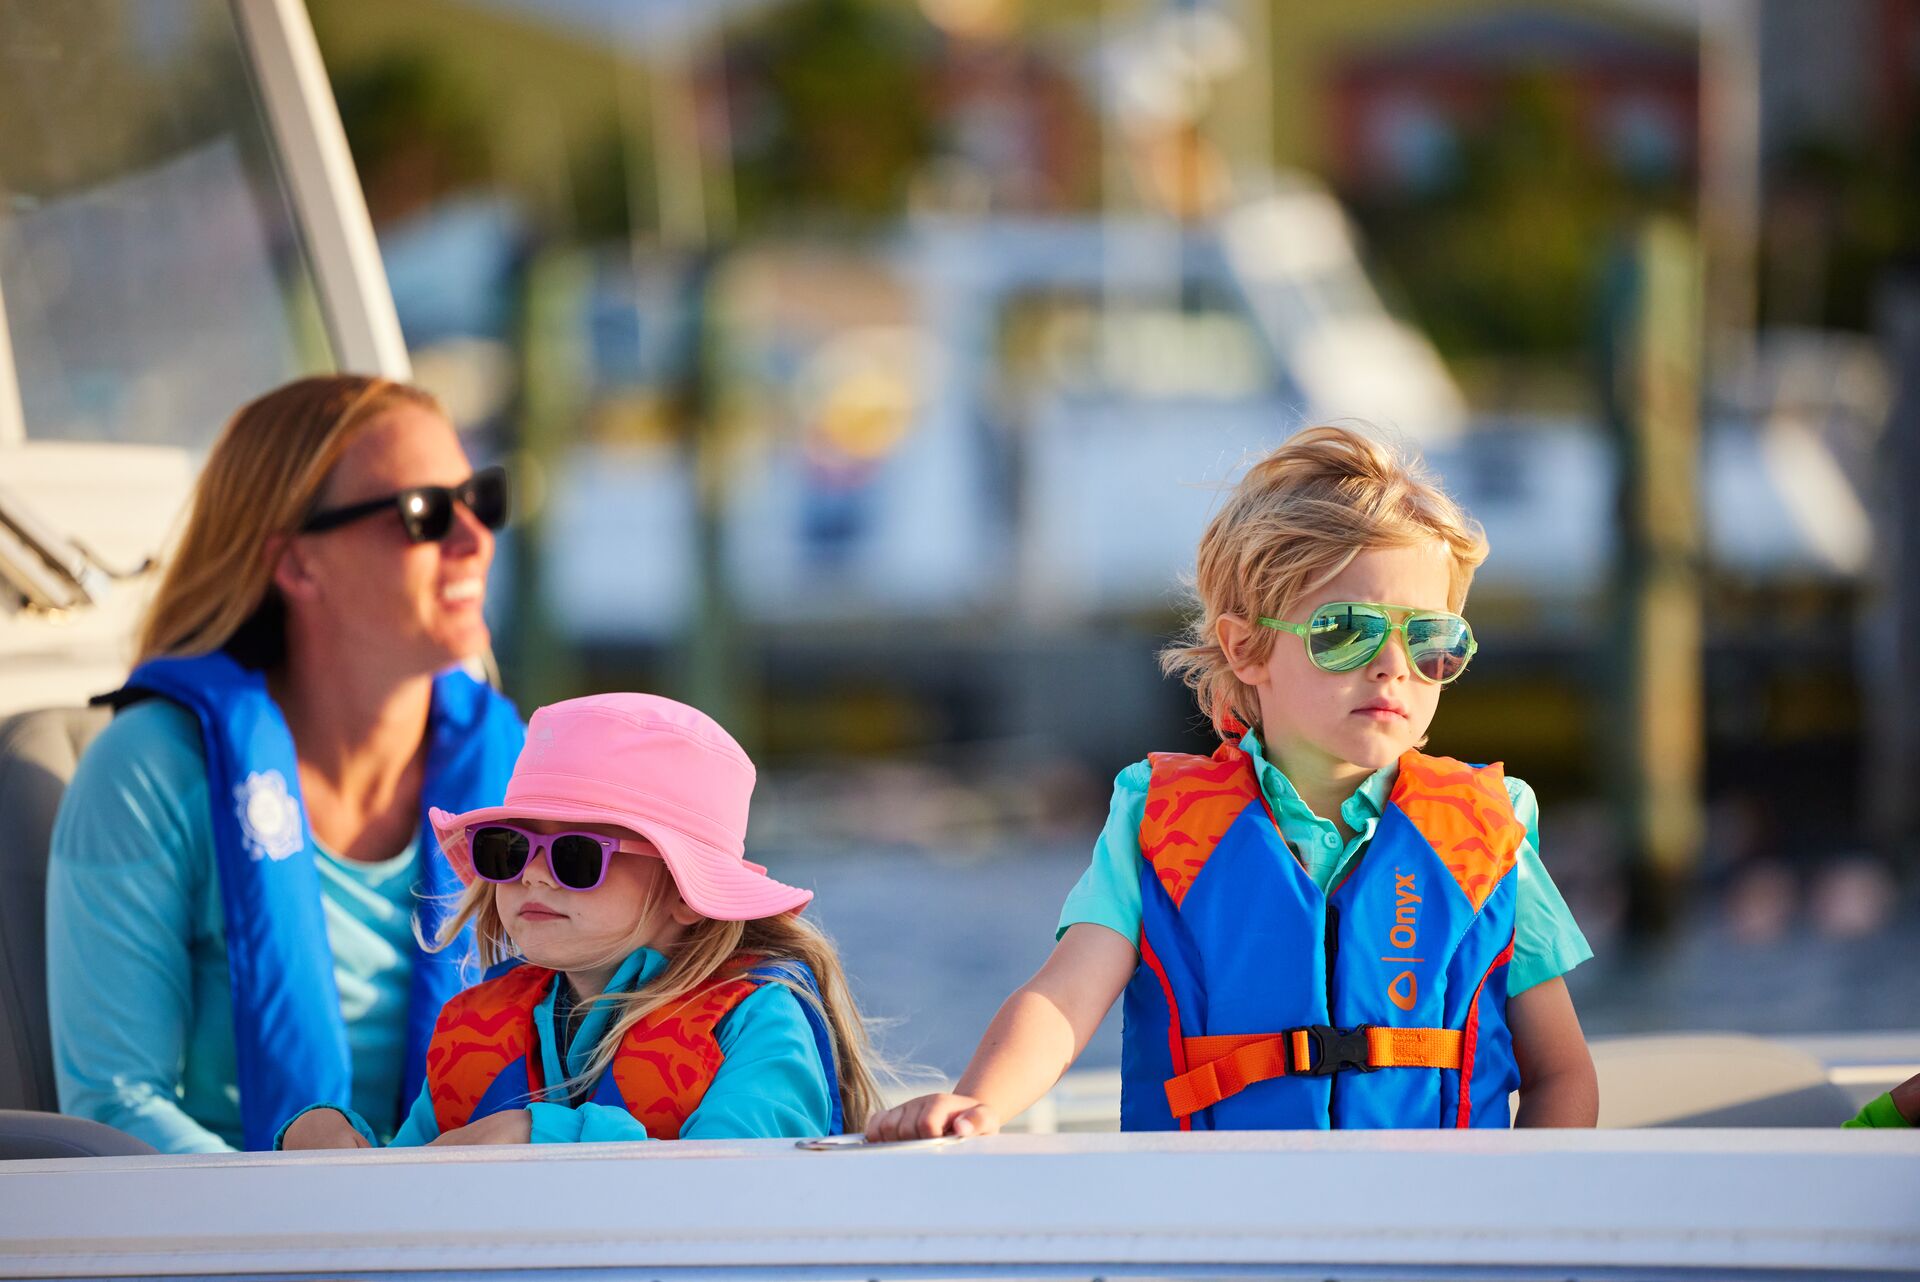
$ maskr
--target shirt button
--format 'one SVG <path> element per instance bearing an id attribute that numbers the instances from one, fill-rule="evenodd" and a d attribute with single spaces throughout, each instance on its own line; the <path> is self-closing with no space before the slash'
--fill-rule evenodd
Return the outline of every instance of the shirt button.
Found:
<path id="1" fill-rule="evenodd" d="M 1337 832 L 1328 831 L 1324 835 L 1324 841 L 1327 846 L 1331 848 L 1339 846 L 1340 842 Z"/>

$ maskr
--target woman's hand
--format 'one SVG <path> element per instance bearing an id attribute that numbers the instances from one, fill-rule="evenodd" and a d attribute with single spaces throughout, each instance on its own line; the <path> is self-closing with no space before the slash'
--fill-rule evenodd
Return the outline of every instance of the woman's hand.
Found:
<path id="1" fill-rule="evenodd" d="M 495 1113 L 464 1126 L 445 1132 L 430 1142 L 430 1146 L 524 1144 L 530 1142 L 531 1116 L 529 1110 L 523 1108 Z"/>
<path id="2" fill-rule="evenodd" d="M 299 1117 L 287 1129 L 280 1143 L 281 1151 L 370 1148 L 370 1144 L 339 1110 L 329 1107 L 310 1110 Z"/>
<path id="3" fill-rule="evenodd" d="M 878 1142 L 935 1138 L 947 1135 L 962 1137 L 993 1134 L 999 1131 L 1002 1122 L 992 1108 L 969 1096 L 945 1093 L 936 1093 L 919 1097 L 875 1115 L 869 1121 L 865 1132 L 867 1140 Z"/>

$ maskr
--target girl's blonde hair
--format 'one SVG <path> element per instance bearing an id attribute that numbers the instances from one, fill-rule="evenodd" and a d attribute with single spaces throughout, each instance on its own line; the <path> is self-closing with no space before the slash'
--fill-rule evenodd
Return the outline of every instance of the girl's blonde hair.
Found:
<path id="1" fill-rule="evenodd" d="M 608 1069 L 625 1035 L 649 1015 L 683 1005 L 708 981 L 741 976 L 752 970 L 773 972 L 774 978 L 822 1016 L 830 1034 L 846 1131 L 859 1132 L 880 1103 L 879 1061 L 854 1000 L 834 944 L 826 934 L 796 911 L 751 921 L 726 921 L 703 917 L 666 949 L 667 969 L 638 992 L 602 994 L 592 1000 L 615 1005 L 615 1015 L 580 1075 L 546 1088 L 559 1096 L 598 1080 Z M 436 952 L 449 946 L 470 921 L 474 927 L 479 964 L 484 968 L 518 955 L 497 908 L 496 885 L 476 877 L 466 888 L 430 948 Z M 668 877 L 638 913 L 634 937 L 616 951 L 623 957 L 641 944 L 639 937 L 667 908 Z M 810 988 L 794 964 L 804 964 L 814 979 Z"/>
<path id="2" fill-rule="evenodd" d="M 270 539 L 293 534 L 312 509 L 327 478 L 356 434 L 386 411 L 404 404 L 443 414 L 435 398 L 420 389 L 380 377 L 331 375 L 301 378 L 263 395 L 239 409 L 215 443 L 197 482 L 187 521 L 138 631 L 136 663 L 159 657 L 189 657 L 237 645 L 253 666 L 274 666 L 285 656 L 282 605 L 271 585 L 273 564 L 261 551 Z"/>
<path id="3" fill-rule="evenodd" d="M 1162 669 L 1194 689 L 1199 706 L 1223 738 L 1231 737 L 1233 720 L 1259 729 L 1259 706 L 1254 690 L 1238 678 L 1218 641 L 1217 623 L 1224 614 L 1251 622 L 1261 616 L 1284 618 L 1306 596 L 1338 575 L 1363 551 L 1414 546 L 1439 538 L 1451 553 L 1449 609 L 1462 610 L 1475 571 L 1489 550 L 1483 529 L 1445 494 L 1420 458 L 1345 426 L 1317 426 L 1301 431 L 1253 464 L 1210 523 L 1199 544 L 1194 579 L 1196 606 L 1180 639 L 1160 653 Z M 1282 634 L 1255 626 L 1240 661 L 1261 662 Z"/>

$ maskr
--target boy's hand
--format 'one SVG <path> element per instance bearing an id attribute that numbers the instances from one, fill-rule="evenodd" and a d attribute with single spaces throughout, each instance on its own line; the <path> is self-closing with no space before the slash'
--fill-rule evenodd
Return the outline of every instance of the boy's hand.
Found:
<path id="1" fill-rule="evenodd" d="M 315 1108 L 302 1115 L 287 1128 L 280 1145 L 282 1151 L 369 1148 L 369 1143 L 336 1108 Z"/>
<path id="2" fill-rule="evenodd" d="M 443 1133 L 428 1143 L 441 1146 L 474 1145 L 522 1144 L 530 1142 L 531 1114 L 526 1108 L 496 1112 L 469 1124 Z"/>
<path id="3" fill-rule="evenodd" d="M 875 1115 L 869 1120 L 865 1134 L 869 1141 L 878 1142 L 926 1139 L 950 1135 L 961 1137 L 992 1134 L 999 1131 L 1002 1122 L 992 1108 L 969 1096 L 944 1093 L 936 1093 L 919 1097 Z"/>
<path id="4" fill-rule="evenodd" d="M 1895 1108 L 1911 1126 L 1920 1126 L 1920 1074 L 1916 1074 L 1889 1092 L 1891 1100 Z"/>

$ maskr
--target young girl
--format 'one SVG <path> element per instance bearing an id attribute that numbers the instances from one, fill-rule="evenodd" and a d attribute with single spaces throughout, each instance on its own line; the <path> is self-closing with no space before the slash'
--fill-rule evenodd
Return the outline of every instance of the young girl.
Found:
<path id="1" fill-rule="evenodd" d="M 444 948 L 471 922 L 488 978 L 449 1001 L 441 1011 L 427 1051 L 426 1082 L 393 1146 L 825 1135 L 862 1127 L 877 1098 L 868 1044 L 832 944 L 797 913 L 812 893 L 781 884 L 744 858 L 744 836 L 755 772 L 743 749 L 713 721 L 690 707 L 646 694 L 610 694 L 566 701 L 536 711 L 502 806 L 433 818 L 441 847 L 467 889 L 438 943 Z M 282 1131 L 280 1148 L 366 1147 L 374 1140 L 364 1121 L 334 1103 L 300 1113 Z"/>
<path id="2" fill-rule="evenodd" d="M 1122 771 L 1092 865 L 1067 900 L 1051 959 L 1002 1006 L 954 1093 L 924 1096 L 875 1116 L 866 1133 L 879 1140 L 988 1133 L 1035 1102 L 1073 1062 L 1124 989 L 1122 1129 L 1505 1126 L 1516 1087 L 1521 1125 L 1593 1125 L 1598 1109 L 1594 1072 L 1562 975 L 1591 954 L 1539 860 L 1534 797 L 1518 779 L 1420 752 L 1442 688 L 1460 675 L 1477 647 L 1460 610 L 1487 545 L 1481 532 L 1416 466 L 1356 432 L 1326 426 L 1304 431 L 1254 465 L 1203 535 L 1195 568 L 1199 611 L 1188 640 L 1162 657 L 1191 686 L 1224 742 L 1211 758 L 1161 753 Z"/>

